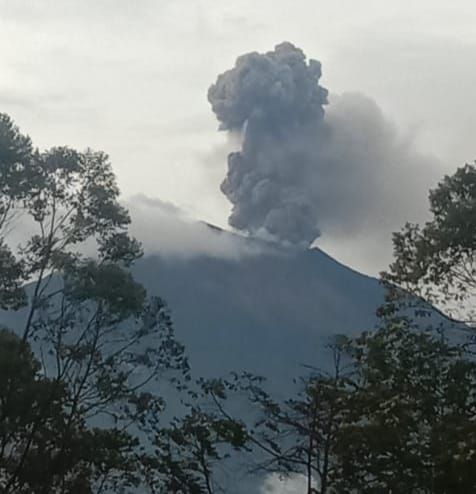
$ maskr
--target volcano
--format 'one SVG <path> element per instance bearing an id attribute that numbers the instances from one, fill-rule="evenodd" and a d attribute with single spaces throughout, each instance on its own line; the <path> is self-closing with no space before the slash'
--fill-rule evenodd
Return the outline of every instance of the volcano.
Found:
<path id="1" fill-rule="evenodd" d="M 376 309 L 383 300 L 383 290 L 377 280 L 359 273 L 341 264 L 317 248 L 306 249 L 286 248 L 252 238 L 240 239 L 250 253 L 235 257 L 225 257 L 203 252 L 194 256 L 180 257 L 163 254 L 146 255 L 136 266 L 135 275 L 152 295 L 156 294 L 165 299 L 170 307 L 177 337 L 186 346 L 193 372 L 203 377 L 222 376 L 231 371 L 249 371 L 267 378 L 271 387 L 282 390 L 285 383 L 291 384 L 293 378 L 303 374 L 303 366 L 326 366 L 326 344 L 337 334 L 354 335 L 363 330 L 373 329 L 376 322 Z M 236 241 L 235 234 L 207 225 L 210 237 L 220 236 L 231 244 Z"/>

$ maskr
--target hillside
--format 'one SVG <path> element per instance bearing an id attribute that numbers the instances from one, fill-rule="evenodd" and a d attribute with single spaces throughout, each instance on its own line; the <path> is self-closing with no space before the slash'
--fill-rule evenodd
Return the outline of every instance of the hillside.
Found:
<path id="1" fill-rule="evenodd" d="M 382 298 L 382 290 L 377 280 L 360 274 L 340 264 L 318 249 L 302 250 L 278 248 L 270 244 L 248 239 L 244 240 L 251 254 L 230 258 L 203 253 L 187 257 L 176 257 L 165 254 L 147 255 L 136 267 L 135 274 L 151 293 L 158 294 L 166 300 L 170 306 L 178 338 L 185 343 L 195 374 L 208 376 L 224 374 L 232 370 L 247 370 L 270 378 L 270 384 L 281 383 L 302 373 L 302 364 L 322 365 L 323 347 L 331 335 L 338 333 L 352 334 L 373 327 L 375 320 L 375 311 Z M 215 229 L 210 231 L 210 235 L 230 237 L 230 241 L 235 241 L 232 234 Z"/>

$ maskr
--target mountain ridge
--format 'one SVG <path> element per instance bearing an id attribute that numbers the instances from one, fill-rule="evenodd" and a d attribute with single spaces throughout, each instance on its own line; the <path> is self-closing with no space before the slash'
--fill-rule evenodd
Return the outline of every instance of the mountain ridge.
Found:
<path id="1" fill-rule="evenodd" d="M 186 346 L 192 365 L 200 375 L 221 375 L 230 371 L 248 370 L 277 380 L 297 377 L 301 364 L 312 364 L 316 354 L 308 350 L 313 346 L 320 355 L 328 339 L 339 333 L 354 334 L 365 329 L 371 329 L 376 323 L 375 311 L 383 300 L 383 290 L 378 280 L 349 268 L 318 248 L 304 249 L 286 249 L 279 245 L 250 237 L 243 237 L 210 225 L 214 235 L 235 236 L 255 248 L 255 253 L 232 258 L 201 254 L 184 258 L 169 256 L 158 253 L 149 254 L 137 263 L 133 273 L 151 294 L 157 294 L 166 300 L 171 310 L 177 336 Z M 265 363 L 257 348 L 268 354 Z"/>

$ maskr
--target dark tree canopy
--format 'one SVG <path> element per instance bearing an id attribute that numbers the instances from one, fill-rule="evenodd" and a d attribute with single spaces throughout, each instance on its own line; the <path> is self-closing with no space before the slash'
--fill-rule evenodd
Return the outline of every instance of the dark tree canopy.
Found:
<path id="1" fill-rule="evenodd" d="M 394 234 L 394 261 L 390 266 L 389 272 L 384 274 L 384 279 L 390 283 L 400 286 L 413 294 L 421 296 L 440 307 L 450 316 L 467 321 L 473 321 L 472 299 L 476 293 L 476 166 L 467 164 L 456 171 L 453 175 L 445 177 L 429 195 L 431 219 L 422 226 L 415 224 L 406 224 L 403 230 Z"/>
<path id="2" fill-rule="evenodd" d="M 171 318 L 165 303 L 158 297 L 150 297 L 142 286 L 134 280 L 129 268 L 142 253 L 140 244 L 128 234 L 129 214 L 120 203 L 116 179 L 106 154 L 89 150 L 82 153 L 64 146 L 42 151 L 34 149 L 29 138 L 21 133 L 8 116 L 0 114 L 0 308 L 13 310 L 23 307 L 24 320 L 17 336 L 5 330 L 0 335 L 1 370 L 0 385 L 0 480 L 4 493 L 98 493 L 109 489 L 115 491 L 144 481 L 142 464 L 162 453 L 153 447 L 154 435 L 147 435 L 165 408 L 165 399 L 156 392 L 166 380 L 168 387 L 181 387 L 188 379 L 188 365 L 183 346 L 175 340 Z M 11 232 L 16 228 L 29 234 L 19 248 L 11 240 Z"/>

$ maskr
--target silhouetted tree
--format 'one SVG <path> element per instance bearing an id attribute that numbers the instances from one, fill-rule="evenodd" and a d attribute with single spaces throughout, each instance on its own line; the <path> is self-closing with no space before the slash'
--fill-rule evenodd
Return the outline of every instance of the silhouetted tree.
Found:
<path id="1" fill-rule="evenodd" d="M 137 483 L 134 452 L 138 441 L 125 431 L 115 428 L 102 429 L 87 426 L 84 415 L 76 413 L 72 421 L 68 405 L 71 401 L 70 390 L 58 381 L 47 378 L 41 372 L 41 365 L 32 353 L 28 344 L 10 331 L 3 329 L 0 333 L 0 488 L 2 492 L 28 493 L 37 494 L 48 492 L 91 493 L 92 485 L 99 486 L 133 485 Z"/>
<path id="2" fill-rule="evenodd" d="M 234 374 L 231 379 L 226 380 L 214 379 L 203 382 L 203 388 L 214 404 L 218 413 L 245 432 L 240 449 L 251 451 L 259 460 L 252 459 L 251 472 L 278 473 L 284 476 L 298 474 L 306 476 L 306 494 L 328 494 L 334 492 L 335 476 L 335 445 L 347 406 L 347 396 L 352 385 L 347 364 L 345 351 L 349 340 L 339 335 L 328 348 L 333 357 L 333 369 L 329 372 L 314 370 L 309 376 L 301 378 L 296 382 L 297 387 L 295 396 L 283 401 L 276 400 L 266 389 L 266 380 L 247 373 L 240 375 Z M 250 405 L 246 418 L 234 416 L 230 410 L 228 400 L 235 395 L 246 398 Z"/>
<path id="3" fill-rule="evenodd" d="M 452 343 L 440 332 L 435 330 L 422 330 L 418 325 L 404 318 L 394 318 L 374 333 L 366 333 L 351 342 L 349 349 L 354 360 L 353 389 L 347 396 L 347 401 L 335 445 L 336 493 L 421 493 L 444 494 L 469 492 L 476 484 L 476 432 L 473 424 L 476 419 L 476 364 L 464 344 Z"/>
<path id="4" fill-rule="evenodd" d="M 140 461 L 154 452 L 147 434 L 149 421 L 155 421 L 165 407 L 165 400 L 155 392 L 167 376 L 179 388 L 188 377 L 188 366 L 182 345 L 176 341 L 167 307 L 161 299 L 148 297 L 143 287 L 133 279 L 128 267 L 142 255 L 139 243 L 128 235 L 129 215 L 118 201 L 119 191 L 108 158 L 104 153 L 88 150 L 83 153 L 64 147 L 41 152 L 33 148 L 29 138 L 21 134 L 7 115 L 0 115 L 0 307 L 7 309 L 23 308 L 24 322 L 19 334 L 22 343 L 13 340 L 11 335 L 0 343 L 5 349 L 12 346 L 18 349 L 18 362 L 12 354 L 12 365 L 25 365 L 29 381 L 24 383 L 33 393 L 24 393 L 8 380 L 2 382 L 0 394 L 29 404 L 20 421 L 12 420 L 6 437 L 22 437 L 14 445 L 8 440 L 0 458 L 5 492 L 99 492 L 126 486 L 139 481 Z M 28 237 L 18 249 L 13 248 L 11 233 L 17 226 Z M 81 488 L 70 483 L 80 478 L 84 480 Z M 30 353 L 28 344 L 32 346 L 36 359 Z M 135 469 L 129 463 L 135 458 Z"/>
<path id="5" fill-rule="evenodd" d="M 164 492 L 183 494 L 214 494 L 225 491 L 216 478 L 216 468 L 222 461 L 227 459 L 236 451 L 240 451 L 246 447 L 247 437 L 246 432 L 240 422 L 231 419 L 204 409 L 197 405 L 192 405 L 186 414 L 179 418 L 175 418 L 167 427 L 156 428 L 154 445 L 163 453 L 148 460 L 145 464 L 145 472 L 150 493 L 157 494 Z"/>
<path id="6" fill-rule="evenodd" d="M 431 218 L 423 226 L 407 223 L 401 231 L 394 234 L 393 242 L 394 248 L 394 260 L 388 272 L 383 273 L 383 278 L 389 287 L 399 287 L 412 295 L 409 299 L 413 305 L 418 300 L 415 296 L 420 297 L 442 309 L 447 316 L 470 324 L 474 322 L 473 300 L 476 293 L 476 166 L 468 164 L 458 169 L 452 176 L 445 176 L 435 189 L 431 190 L 429 196 Z M 396 292 L 398 303 L 402 302 L 402 289 Z"/>

